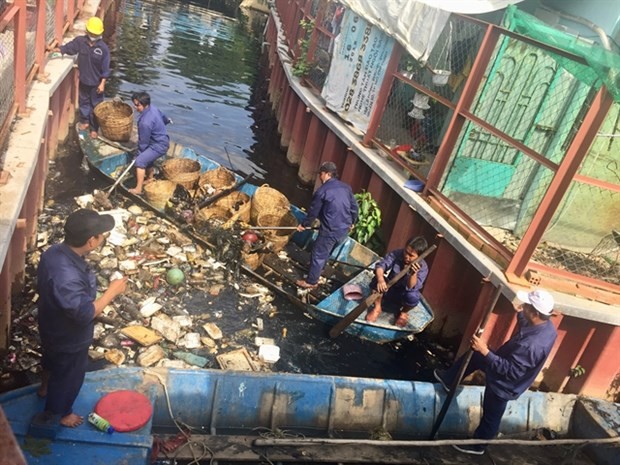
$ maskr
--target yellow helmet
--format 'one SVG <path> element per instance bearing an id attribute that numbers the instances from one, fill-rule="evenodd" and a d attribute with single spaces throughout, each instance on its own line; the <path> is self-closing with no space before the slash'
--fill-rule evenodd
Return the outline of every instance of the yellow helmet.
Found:
<path id="1" fill-rule="evenodd" d="M 87 21 L 86 28 L 87 32 L 88 32 L 93 35 L 99 36 L 103 34 L 104 30 L 104 28 L 102 20 L 98 17 L 92 17 Z"/>

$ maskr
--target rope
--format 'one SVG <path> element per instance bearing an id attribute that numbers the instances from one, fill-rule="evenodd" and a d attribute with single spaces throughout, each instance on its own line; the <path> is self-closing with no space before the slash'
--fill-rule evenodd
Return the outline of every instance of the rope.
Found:
<path id="1" fill-rule="evenodd" d="M 252 444 L 256 446 L 290 446 L 294 447 L 316 445 L 368 445 L 394 447 L 433 447 L 459 445 L 510 445 L 533 446 L 560 446 L 569 445 L 610 444 L 620 444 L 620 437 L 612 438 L 572 439 L 561 439 L 541 441 L 533 440 L 507 439 L 495 439 L 491 440 L 475 439 L 466 439 L 460 440 L 456 439 L 407 441 L 400 440 L 394 441 L 364 440 L 332 439 L 316 439 L 312 438 L 306 439 L 256 439 Z"/>

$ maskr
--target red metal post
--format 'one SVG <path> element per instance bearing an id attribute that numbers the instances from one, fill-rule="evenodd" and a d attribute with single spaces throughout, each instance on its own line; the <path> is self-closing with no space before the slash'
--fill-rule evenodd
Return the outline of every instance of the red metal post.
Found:
<path id="1" fill-rule="evenodd" d="M 564 391 L 570 393 L 582 393 L 586 392 L 591 396 L 603 398 L 609 398 L 613 395 L 617 396 L 620 391 L 617 383 L 620 376 L 618 360 L 618 349 L 620 345 L 620 327 L 611 325 L 595 324 L 592 338 L 587 348 L 577 362 L 586 371 L 582 376 L 570 378 Z"/>
<path id="2" fill-rule="evenodd" d="M 39 74 L 43 73 L 46 43 L 46 0 L 37 0 L 37 14 L 35 48 L 35 60 Z"/>
<path id="3" fill-rule="evenodd" d="M 15 20 L 14 39 L 14 47 L 15 95 L 15 101 L 18 106 L 18 112 L 22 114 L 26 112 L 26 31 L 26 19 L 27 13 L 26 0 L 15 0 L 14 3 L 18 8 Z"/>
<path id="4" fill-rule="evenodd" d="M 428 175 L 425 190 L 431 187 L 436 189 L 447 166 L 452 152 L 456 144 L 466 120 L 460 113 L 461 110 L 469 108 L 475 97 L 477 91 L 480 85 L 485 79 L 484 75 L 489 62 L 492 56 L 500 36 L 499 31 L 491 24 L 489 24 L 484 36 L 478 53 L 475 59 L 469 76 L 464 86 L 462 94 L 457 104 L 445 135 L 434 160 Z"/>
<path id="5" fill-rule="evenodd" d="M 392 233 L 386 243 L 387 250 L 403 247 L 407 240 L 419 233 L 420 225 L 415 223 L 419 221 L 419 220 L 406 202 L 401 201 Z"/>
<path id="6" fill-rule="evenodd" d="M 55 27 L 55 39 L 58 44 L 61 44 L 62 42 L 64 31 L 64 1 L 59 1 L 57 0 L 55 6 L 55 19 L 54 23 Z"/>
<path id="7" fill-rule="evenodd" d="M 601 125 L 605 119 L 613 102 L 612 98 L 605 87 L 601 87 L 593 101 L 563 160 L 553 178 L 528 228 L 522 238 L 505 272 L 520 276 L 525 272 L 530 258 L 534 252 L 561 202 L 564 198 L 572 181 L 588 151 Z"/>
<path id="8" fill-rule="evenodd" d="M 299 99 L 297 95 L 294 91 L 290 91 L 290 98 L 287 106 L 280 121 L 279 128 L 281 131 L 280 148 L 288 148 L 289 146 L 296 113 L 297 107 L 304 104 Z"/>
<path id="9" fill-rule="evenodd" d="M 301 159 L 298 174 L 298 178 L 303 185 L 312 185 L 315 181 L 320 163 L 326 136 L 327 130 L 326 126 L 321 121 L 321 120 L 312 113 Z"/>
<path id="10" fill-rule="evenodd" d="M 297 108 L 297 109 L 289 146 L 287 152 L 287 159 L 290 164 L 295 166 L 299 165 L 303 153 L 303 149 L 306 141 L 307 131 L 312 113 L 301 100 Z"/>
<path id="11" fill-rule="evenodd" d="M 354 193 L 357 193 L 368 188 L 371 176 L 373 172 L 352 150 L 347 149 L 347 155 L 345 161 L 344 166 L 339 167 L 342 181 L 350 185 Z"/>

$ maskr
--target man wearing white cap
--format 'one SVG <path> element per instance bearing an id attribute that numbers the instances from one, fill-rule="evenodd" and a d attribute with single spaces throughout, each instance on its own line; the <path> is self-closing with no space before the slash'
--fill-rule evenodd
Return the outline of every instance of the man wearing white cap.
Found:
<path id="1" fill-rule="evenodd" d="M 529 388 L 542 368 L 557 338 L 557 331 L 549 319 L 553 312 L 554 300 L 550 293 L 544 290 L 538 289 L 530 292 L 518 291 L 517 298 L 524 303 L 515 307 L 517 312 L 518 326 L 511 338 L 498 349 L 494 351 L 489 348 L 486 342 L 476 335 L 472 336 L 471 347 L 474 352 L 470 362 L 464 374 L 464 378 L 479 369 L 485 372 L 486 378 L 483 405 L 483 414 L 479 425 L 473 435 L 474 439 L 493 439 L 498 433 L 502 416 L 506 409 L 508 401 L 516 399 Z M 434 376 L 448 392 L 457 375 L 464 357 L 462 357 L 447 370 L 434 370 Z M 471 446 L 452 446 L 461 452 L 478 455 L 484 454 L 486 446 L 481 445 Z"/>

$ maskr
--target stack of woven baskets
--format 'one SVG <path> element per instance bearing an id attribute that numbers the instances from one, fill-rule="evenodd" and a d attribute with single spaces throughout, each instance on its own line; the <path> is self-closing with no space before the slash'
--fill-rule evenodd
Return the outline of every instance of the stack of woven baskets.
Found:
<path id="1" fill-rule="evenodd" d="M 285 195 L 265 184 L 259 187 L 256 191 L 252 199 L 251 216 L 251 223 L 259 227 L 271 226 L 276 227 L 292 227 L 297 226 L 298 222 L 294 215 L 290 211 L 290 203 Z M 265 239 L 272 243 L 271 250 L 276 253 L 283 249 L 288 242 L 294 230 L 268 229 L 263 231 Z"/>
<path id="2" fill-rule="evenodd" d="M 175 183 L 181 185 L 188 190 L 193 190 L 200 176 L 200 164 L 198 161 L 185 158 L 170 158 L 162 163 L 162 171 L 165 178 Z"/>
<path id="3" fill-rule="evenodd" d="M 119 100 L 108 100 L 100 103 L 94 108 L 94 112 L 104 137 L 113 141 L 121 141 L 119 142 L 129 141 L 133 126 L 133 111 L 131 106 Z"/>

